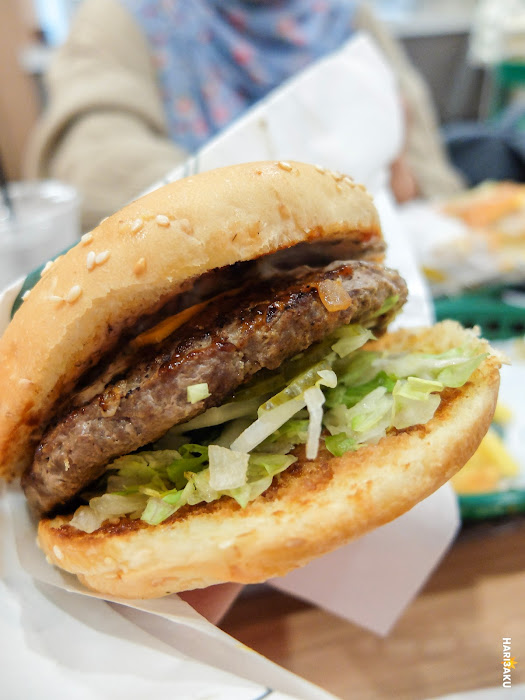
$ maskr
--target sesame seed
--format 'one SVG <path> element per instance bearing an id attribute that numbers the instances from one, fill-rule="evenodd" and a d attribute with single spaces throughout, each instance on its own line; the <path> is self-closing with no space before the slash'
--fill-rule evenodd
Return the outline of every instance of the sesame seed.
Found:
<path id="1" fill-rule="evenodd" d="M 57 295 L 50 295 L 49 298 L 49 300 L 56 303 L 60 303 L 64 302 L 64 299 L 61 297 Z"/>
<path id="2" fill-rule="evenodd" d="M 343 190 L 343 188 L 337 181 L 336 186 L 337 191 L 342 192 Z"/>
<path id="3" fill-rule="evenodd" d="M 46 263 L 40 274 L 42 276 L 50 269 L 53 264 L 53 262 L 54 261 L 50 260 L 46 262 Z"/>
<path id="4" fill-rule="evenodd" d="M 22 299 L 23 301 L 27 300 L 28 296 L 29 297 L 31 290 L 28 290 L 23 294 Z"/>
<path id="5" fill-rule="evenodd" d="M 64 458 L 64 467 L 65 471 L 68 471 L 70 468 L 70 462 L 68 458 Z"/>
<path id="6" fill-rule="evenodd" d="M 53 548 L 53 552 L 56 558 L 60 560 L 62 560 L 64 555 L 63 554 L 59 547 L 56 545 L 54 545 Z"/>
<path id="7" fill-rule="evenodd" d="M 165 215 L 159 213 L 156 217 L 156 223 L 160 226 L 166 227 L 170 226 L 170 222 L 169 218 Z"/>
<path id="8" fill-rule="evenodd" d="M 289 172 L 290 170 L 291 172 L 292 168 L 291 164 L 285 161 L 279 161 L 277 165 L 282 169 Z"/>
<path id="9" fill-rule="evenodd" d="M 82 288 L 78 285 L 74 285 L 65 296 L 65 301 L 69 303 L 73 303 L 80 297 L 82 293 Z"/>
<path id="10" fill-rule="evenodd" d="M 89 271 L 93 270 L 96 264 L 96 255 L 94 251 L 90 251 L 87 256 L 86 260 L 86 264 L 88 271 Z"/>
<path id="11" fill-rule="evenodd" d="M 135 264 L 134 268 L 134 272 L 137 276 L 145 272 L 147 264 L 146 263 L 146 259 L 142 256 Z"/>
<path id="12" fill-rule="evenodd" d="M 99 223 L 99 225 L 103 224 L 106 220 L 108 220 L 109 217 L 107 216 L 103 218 L 102 218 Z"/>
<path id="13" fill-rule="evenodd" d="M 193 228 L 189 220 L 187 219 L 181 219 L 177 222 L 178 224 L 178 228 L 183 234 L 191 236 L 193 233 Z"/>
<path id="14" fill-rule="evenodd" d="M 354 185 L 354 181 L 353 178 L 347 175 L 343 178 L 343 180 L 344 182 L 352 186 Z"/>
<path id="15" fill-rule="evenodd" d="M 87 245 L 93 241 L 93 236 L 92 232 L 88 232 L 81 236 L 81 242 L 83 245 Z"/>
<path id="16" fill-rule="evenodd" d="M 319 173 L 324 174 L 326 173 L 326 169 L 323 166 L 319 165 L 315 165 L 315 168 Z"/>
<path id="17" fill-rule="evenodd" d="M 142 219 L 138 218 L 131 222 L 131 232 L 134 233 L 138 233 L 141 229 L 142 228 L 144 223 Z"/>
<path id="18" fill-rule="evenodd" d="M 338 171 L 335 171 L 331 173 L 332 177 L 337 181 L 339 181 L 343 179 L 344 175 Z"/>
<path id="19" fill-rule="evenodd" d="M 101 265 L 107 261 L 110 256 L 110 251 L 108 250 L 104 250 L 106 251 L 101 252 L 96 255 L 95 260 L 96 265 Z"/>

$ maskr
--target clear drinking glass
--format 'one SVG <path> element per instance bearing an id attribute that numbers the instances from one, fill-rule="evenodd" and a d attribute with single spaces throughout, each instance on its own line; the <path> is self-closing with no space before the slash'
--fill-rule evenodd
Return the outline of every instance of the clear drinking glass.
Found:
<path id="1" fill-rule="evenodd" d="M 55 256 L 64 249 L 77 241 L 80 235 L 79 198 L 77 191 L 73 187 L 54 180 L 13 182 L 8 185 L 9 198 L 12 204 L 12 212 L 4 203 L 0 203 L 0 288 L 4 288 L 9 284 Z"/>

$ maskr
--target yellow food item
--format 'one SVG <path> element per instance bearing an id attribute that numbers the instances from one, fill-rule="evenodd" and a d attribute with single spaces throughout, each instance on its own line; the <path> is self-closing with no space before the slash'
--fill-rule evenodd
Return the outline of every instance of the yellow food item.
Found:
<path id="1" fill-rule="evenodd" d="M 451 480 L 453 487 L 458 494 L 467 494 L 491 492 L 497 490 L 499 481 L 503 478 L 516 476 L 519 472 L 519 466 L 512 456 L 508 453 L 502 440 L 495 430 L 491 428 L 483 439 L 478 449 L 467 463 Z"/>
<path id="2" fill-rule="evenodd" d="M 493 421 L 499 425 L 504 425 L 510 422 L 512 416 L 512 412 L 510 408 L 506 405 L 499 401 L 498 401 L 493 419 Z"/>
<path id="3" fill-rule="evenodd" d="M 459 218 L 472 227 L 481 228 L 494 224 L 503 218 L 520 210 L 525 204 L 525 188 L 522 184 L 509 181 L 486 181 L 466 192 L 453 198 L 443 205 L 443 209 L 446 213 Z"/>
<path id="4" fill-rule="evenodd" d="M 423 266 L 422 269 L 424 274 L 429 281 L 435 283 L 439 283 L 447 281 L 448 277 L 444 272 L 438 269 L 426 266 Z"/>
<path id="5" fill-rule="evenodd" d="M 132 342 L 133 347 L 141 347 L 145 345 L 159 343 L 185 323 L 206 306 L 210 301 L 199 303 L 165 319 L 152 328 L 136 337 Z"/>
<path id="6" fill-rule="evenodd" d="M 235 288 L 221 293 L 211 298 L 187 308 L 182 311 L 163 320 L 153 327 L 139 335 L 131 341 L 132 347 L 138 348 L 146 345 L 159 343 L 211 303 L 222 297 L 224 298 L 235 295 L 239 288 Z"/>

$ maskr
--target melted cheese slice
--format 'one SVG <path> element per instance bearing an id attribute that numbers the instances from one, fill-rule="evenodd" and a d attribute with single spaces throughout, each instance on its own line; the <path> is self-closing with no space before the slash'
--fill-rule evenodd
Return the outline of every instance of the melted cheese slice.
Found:
<path id="1" fill-rule="evenodd" d="M 240 289 L 236 288 L 219 294 L 204 301 L 187 308 L 182 311 L 163 320 L 153 327 L 142 333 L 131 341 L 132 348 L 139 348 L 148 345 L 159 343 L 211 303 L 222 297 L 232 296 L 238 293 Z"/>

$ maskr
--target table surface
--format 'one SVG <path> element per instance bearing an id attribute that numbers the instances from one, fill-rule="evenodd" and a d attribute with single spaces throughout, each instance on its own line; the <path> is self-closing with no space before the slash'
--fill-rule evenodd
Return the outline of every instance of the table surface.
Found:
<path id="1" fill-rule="evenodd" d="M 489 687 L 502 688 L 503 638 L 511 638 L 512 655 L 516 657 L 516 670 L 512 670 L 512 687 L 525 682 L 525 517 L 516 517 L 493 522 L 464 526 L 454 544 L 387 638 L 381 638 L 333 615 L 266 586 L 249 588 L 235 604 L 221 624 L 225 631 L 277 663 L 342 698 L 416 700 Z"/>

